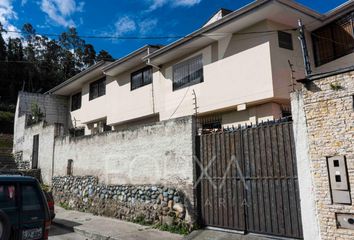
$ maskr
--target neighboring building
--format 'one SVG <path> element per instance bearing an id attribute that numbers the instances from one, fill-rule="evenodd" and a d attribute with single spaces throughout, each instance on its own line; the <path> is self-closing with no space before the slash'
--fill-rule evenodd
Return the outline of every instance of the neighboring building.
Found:
<path id="1" fill-rule="evenodd" d="M 294 133 L 297 161 L 303 228 L 305 239 L 353 239 L 354 199 L 354 194 L 352 190 L 354 185 L 354 71 L 354 66 L 335 71 L 312 76 L 302 80 L 303 87 L 299 91 L 292 93 L 292 102 L 294 125 Z"/>

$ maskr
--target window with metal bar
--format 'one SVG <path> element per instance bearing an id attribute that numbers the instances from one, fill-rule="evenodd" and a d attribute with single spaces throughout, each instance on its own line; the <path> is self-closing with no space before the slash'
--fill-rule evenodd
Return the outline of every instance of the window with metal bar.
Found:
<path id="1" fill-rule="evenodd" d="M 331 23 L 312 32 L 313 48 L 314 48 L 315 62 L 316 66 L 319 66 L 354 52 L 354 12 L 351 13 Z"/>
<path id="2" fill-rule="evenodd" d="M 284 32 L 282 31 L 278 31 L 278 37 L 279 47 L 282 48 L 290 50 L 293 50 L 293 44 L 292 37 L 291 33 Z"/>
<path id="3" fill-rule="evenodd" d="M 175 90 L 192 85 L 203 82 L 203 70 L 202 55 L 199 55 L 199 56 L 192 58 L 177 64 L 173 66 L 173 90 Z"/>
<path id="4" fill-rule="evenodd" d="M 89 99 L 90 100 L 92 100 L 101 96 L 105 95 L 106 91 L 106 78 L 102 78 L 90 84 Z"/>
<path id="5" fill-rule="evenodd" d="M 150 66 L 144 68 L 132 73 L 131 76 L 131 90 L 133 90 L 149 84 L 152 83 L 152 67 Z"/>

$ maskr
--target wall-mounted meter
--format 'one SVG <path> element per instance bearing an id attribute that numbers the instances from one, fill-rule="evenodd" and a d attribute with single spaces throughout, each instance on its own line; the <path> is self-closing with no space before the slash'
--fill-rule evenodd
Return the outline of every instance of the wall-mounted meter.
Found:
<path id="1" fill-rule="evenodd" d="M 349 186 L 348 175 L 347 171 L 346 160 L 344 156 L 333 156 L 335 157 L 331 157 L 327 158 L 327 163 L 330 181 L 332 200 L 333 203 L 347 204 L 351 204 L 351 199 Z"/>

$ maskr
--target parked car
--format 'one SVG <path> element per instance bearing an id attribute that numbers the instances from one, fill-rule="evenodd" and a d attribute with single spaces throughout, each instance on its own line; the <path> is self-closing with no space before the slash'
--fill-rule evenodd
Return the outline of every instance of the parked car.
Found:
<path id="1" fill-rule="evenodd" d="M 43 240 L 48 239 L 49 228 L 51 223 L 50 213 L 46 198 L 38 182 L 35 178 L 22 176 L 8 175 L 0 175 L 0 239 L 3 240 Z"/>
<path id="2" fill-rule="evenodd" d="M 44 190 L 43 191 L 45 194 L 47 201 L 50 214 L 51 219 L 52 221 L 55 217 L 55 210 L 54 206 L 55 204 L 54 199 L 52 193 L 52 192 Z"/>

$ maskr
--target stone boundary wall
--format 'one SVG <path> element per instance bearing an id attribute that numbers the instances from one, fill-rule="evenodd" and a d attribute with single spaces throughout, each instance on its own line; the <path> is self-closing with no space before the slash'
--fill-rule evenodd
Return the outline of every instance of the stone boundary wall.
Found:
<path id="1" fill-rule="evenodd" d="M 160 185 L 107 185 L 99 182 L 97 177 L 91 176 L 76 177 L 65 176 L 60 177 L 54 177 L 52 183 L 52 190 L 56 203 L 64 207 L 81 211 L 90 212 L 94 214 L 117 218 L 124 220 L 149 224 L 154 224 L 158 223 L 172 225 L 184 224 L 187 220 L 191 224 L 190 220 L 186 216 L 185 200 L 183 193 L 174 188 L 168 187 L 164 187 Z"/>
<path id="2" fill-rule="evenodd" d="M 94 135 L 85 136 L 74 138 L 69 136 L 56 138 L 54 149 L 54 176 L 63 176 L 67 175 L 68 163 L 72 159 L 72 176 L 82 176 L 89 175 L 98 177 L 101 183 L 116 185 L 142 185 L 146 184 L 157 185 L 162 185 L 179 189 L 185 193 L 191 203 L 194 204 L 194 193 L 193 186 L 195 173 L 193 159 L 195 152 L 195 124 L 193 116 L 190 116 L 128 128 L 122 131 L 112 131 Z"/>
<path id="3" fill-rule="evenodd" d="M 332 203 L 330 185 L 327 166 L 327 158 L 333 156 L 345 156 L 347 161 L 347 167 L 351 194 L 352 204 L 354 200 L 354 108 L 354 71 L 350 71 L 314 80 L 303 85 L 301 91 L 293 94 L 292 99 L 294 126 L 294 132 L 296 141 L 297 159 L 300 173 L 298 178 L 304 177 L 299 180 L 302 216 L 305 218 L 310 217 L 314 220 L 308 225 L 304 220 L 304 239 L 352 239 L 354 235 L 354 230 L 345 229 L 337 226 L 336 213 L 345 213 L 354 214 L 354 204 L 348 205 Z M 315 223 L 318 227 L 312 227 Z M 302 145 L 307 142 L 307 146 Z M 300 149 L 303 153 L 299 154 Z M 315 229 L 319 229 L 318 233 Z"/>

